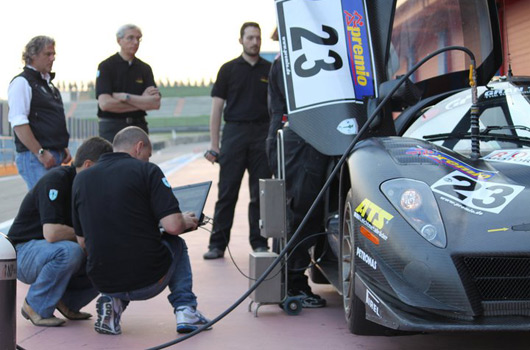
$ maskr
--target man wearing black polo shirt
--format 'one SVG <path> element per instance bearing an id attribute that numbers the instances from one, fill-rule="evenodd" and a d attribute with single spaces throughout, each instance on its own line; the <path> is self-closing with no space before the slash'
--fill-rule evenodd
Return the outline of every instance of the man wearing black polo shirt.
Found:
<path id="1" fill-rule="evenodd" d="M 112 144 L 99 137 L 93 137 L 84 142 L 78 149 L 72 166 L 55 168 L 45 174 L 27 194 L 9 231 L 8 236 L 15 245 L 17 252 L 17 278 L 30 286 L 21 310 L 23 316 L 37 326 L 58 326 L 64 323 L 64 319 L 56 318 L 53 314 L 55 309 L 59 310 L 65 317 L 71 320 L 87 319 L 92 315 L 79 311 L 99 294 L 86 276 L 85 267 L 86 261 L 84 251 L 77 242 L 72 223 L 71 206 L 72 185 L 76 174 L 83 172 L 94 164 L 102 154 L 112 152 Z"/>
<path id="2" fill-rule="evenodd" d="M 96 305 L 98 316 L 95 326 L 97 333 L 117 335 L 121 333 L 120 317 L 123 311 L 131 300 L 145 300 L 156 296 L 168 286 L 170 290 L 168 300 L 173 306 L 179 333 L 188 333 L 207 323 L 207 319 L 196 309 L 197 299 L 192 290 L 192 273 L 186 243 L 178 235 L 188 230 L 196 230 L 199 220 L 191 213 L 181 213 L 178 202 L 173 193 L 170 185 L 159 167 L 148 161 L 152 150 L 148 135 L 140 128 L 132 126 L 119 131 L 113 140 L 114 153 L 104 155 L 96 165 L 76 178 L 73 188 L 72 201 L 73 220 L 76 234 L 81 246 L 86 246 L 88 260 L 87 272 L 96 287 L 102 294 Z M 166 233 L 162 235 L 159 229 L 159 222 Z"/>
<path id="3" fill-rule="evenodd" d="M 142 35 L 140 28 L 132 24 L 128 24 L 119 28 L 116 34 L 118 43 L 120 47 L 120 51 L 99 64 L 96 81 L 96 97 L 98 101 L 99 135 L 111 142 L 118 131 L 128 126 L 135 125 L 148 132 L 147 123 L 145 119 L 146 111 L 159 109 L 161 97 L 155 83 L 151 67 L 136 57 Z"/>
<path id="4" fill-rule="evenodd" d="M 204 255 L 204 259 L 216 259 L 224 256 L 224 252 L 229 242 L 235 208 L 241 183 L 245 170 L 249 173 L 250 202 L 248 212 L 250 232 L 249 239 L 253 251 L 262 252 L 268 250 L 266 238 L 261 236 L 259 226 L 259 178 L 271 178 L 265 151 L 265 140 L 267 136 L 269 119 L 267 107 L 267 88 L 270 63 L 259 56 L 261 41 L 261 33 L 259 25 L 254 22 L 245 22 L 241 28 L 239 41 L 244 49 L 241 56 L 224 64 L 220 69 L 211 94 L 213 99 L 210 123 L 211 147 L 205 154 L 206 159 L 212 162 L 218 161 L 220 165 L 218 199 L 215 206 L 213 229 L 210 239 L 208 250 Z M 220 148 L 219 145 L 221 118 L 223 114 L 225 122 Z"/>

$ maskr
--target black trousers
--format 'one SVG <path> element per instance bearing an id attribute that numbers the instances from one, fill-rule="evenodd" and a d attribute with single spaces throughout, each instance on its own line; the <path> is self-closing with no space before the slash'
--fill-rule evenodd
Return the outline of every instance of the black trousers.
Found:
<path id="1" fill-rule="evenodd" d="M 288 239 L 290 239 L 297 229 L 326 181 L 327 169 L 330 161 L 330 157 L 322 154 L 315 149 L 294 132 L 287 127 L 284 131 L 285 171 L 287 210 L 287 225 Z M 311 258 L 308 250 L 316 243 L 317 237 L 303 240 L 313 234 L 324 232 L 324 204 L 322 199 L 300 232 L 293 248 L 300 242 L 305 241 L 289 252 L 287 285 L 289 290 L 308 290 L 309 286 L 305 270 L 310 263 Z"/>
<path id="2" fill-rule="evenodd" d="M 250 244 L 253 249 L 260 247 L 267 247 L 267 239 L 260 235 L 259 222 L 259 178 L 271 178 L 265 150 L 265 141 L 268 130 L 268 123 L 233 123 L 227 122 L 224 127 L 221 142 L 221 146 L 219 158 L 220 170 L 218 188 L 218 199 L 215 206 L 213 228 L 209 244 L 209 249 L 216 248 L 225 250 L 230 240 L 230 233 L 233 223 L 235 208 L 244 172 L 248 170 L 249 178 L 250 200 L 248 210 L 248 217 L 250 230 L 249 235 Z"/>
<path id="3" fill-rule="evenodd" d="M 115 135 L 121 130 L 129 126 L 135 126 L 139 127 L 147 133 L 148 133 L 148 124 L 145 120 L 145 118 L 136 118 L 129 121 L 125 119 L 112 119 L 104 118 L 106 119 L 99 118 L 99 136 L 107 140 L 112 143 Z"/>

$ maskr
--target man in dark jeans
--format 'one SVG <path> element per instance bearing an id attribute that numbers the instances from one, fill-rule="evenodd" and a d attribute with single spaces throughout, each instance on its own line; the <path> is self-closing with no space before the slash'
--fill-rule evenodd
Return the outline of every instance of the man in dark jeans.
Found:
<path id="1" fill-rule="evenodd" d="M 170 292 L 168 299 L 173 308 L 179 333 L 190 333 L 209 321 L 196 309 L 197 299 L 192 290 L 192 274 L 186 242 L 177 235 L 197 228 L 198 220 L 193 213 L 181 213 L 178 201 L 174 195 L 170 185 L 159 167 L 148 161 L 153 150 L 147 134 L 138 127 L 130 126 L 117 133 L 113 142 L 114 153 L 104 155 L 96 166 L 75 180 L 72 192 L 72 212 L 75 231 L 80 245 L 86 248 L 88 260 L 87 273 L 97 289 L 102 293 L 96 304 L 98 318 L 94 327 L 98 333 L 116 335 L 121 333 L 120 316 L 131 300 L 148 300 L 169 287 Z M 165 233 L 161 234 L 159 224 L 163 227 Z"/>
<path id="2" fill-rule="evenodd" d="M 218 199 L 215 206 L 213 228 L 207 252 L 203 255 L 204 259 L 216 259 L 224 256 L 224 252 L 229 242 L 235 208 L 241 183 L 245 170 L 249 173 L 250 200 L 249 207 L 250 245 L 255 252 L 268 251 L 267 240 L 260 235 L 259 222 L 259 178 L 271 178 L 265 151 L 265 140 L 267 136 L 269 120 L 267 108 L 267 86 L 270 63 L 259 56 L 261 41 L 261 33 L 259 24 L 252 22 L 242 24 L 239 40 L 244 50 L 241 56 L 224 64 L 220 69 L 211 94 L 213 99 L 210 123 L 211 147 L 204 156 L 211 162 L 219 162 L 220 167 Z M 224 115 L 225 124 L 222 135 L 221 148 L 219 146 L 221 115 Z"/>

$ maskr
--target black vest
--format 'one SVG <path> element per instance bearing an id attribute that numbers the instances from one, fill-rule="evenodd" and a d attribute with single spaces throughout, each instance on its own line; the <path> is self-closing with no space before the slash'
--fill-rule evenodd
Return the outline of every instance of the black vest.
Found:
<path id="1" fill-rule="evenodd" d="M 48 84 L 46 80 L 41 77 L 41 73 L 27 67 L 25 67 L 23 72 L 16 77 L 21 76 L 27 80 L 32 90 L 32 95 L 30 107 L 30 112 L 28 118 L 30 127 L 35 137 L 44 149 L 48 149 L 61 150 L 68 147 L 69 135 L 67 130 L 64 109 L 60 93 L 52 84 Z M 15 132 L 15 143 L 17 152 L 23 152 L 28 151 L 27 147 L 21 142 Z M 55 75 L 51 73 L 51 80 Z"/>

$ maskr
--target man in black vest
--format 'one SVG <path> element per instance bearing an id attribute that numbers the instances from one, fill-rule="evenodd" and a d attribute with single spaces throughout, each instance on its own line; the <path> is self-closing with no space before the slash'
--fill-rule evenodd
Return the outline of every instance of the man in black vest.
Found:
<path id="1" fill-rule="evenodd" d="M 14 130 L 16 150 L 16 164 L 19 173 L 27 184 L 28 189 L 32 188 L 41 177 L 50 169 L 61 164 L 71 162 L 71 157 L 68 148 L 69 135 L 67 130 L 63 103 L 59 92 L 51 82 L 56 74 L 51 72 L 55 56 L 55 40 L 46 36 L 36 36 L 29 41 L 24 50 L 22 57 L 26 65 L 22 73 L 15 77 L 11 82 L 8 89 L 9 121 Z"/>

